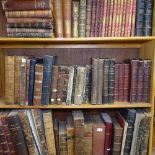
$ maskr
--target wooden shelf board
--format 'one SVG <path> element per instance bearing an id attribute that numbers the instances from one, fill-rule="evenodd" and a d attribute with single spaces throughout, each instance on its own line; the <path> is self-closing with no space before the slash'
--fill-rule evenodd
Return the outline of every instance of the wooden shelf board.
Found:
<path id="1" fill-rule="evenodd" d="M 97 109 L 112 108 L 149 108 L 152 106 L 148 103 L 114 103 L 116 104 L 112 104 L 96 105 L 87 104 L 77 105 L 56 105 L 58 104 L 43 106 L 28 106 L 12 105 L 8 105 L 0 104 L 0 109 L 8 109 L 6 108 L 13 109 Z"/>

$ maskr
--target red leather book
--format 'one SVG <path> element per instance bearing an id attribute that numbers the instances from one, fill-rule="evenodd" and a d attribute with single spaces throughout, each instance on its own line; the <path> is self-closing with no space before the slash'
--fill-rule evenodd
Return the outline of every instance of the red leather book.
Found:
<path id="1" fill-rule="evenodd" d="M 113 130 L 113 126 L 111 118 L 108 113 L 101 113 L 101 116 L 104 122 L 105 126 L 105 140 L 104 151 L 104 155 L 110 155 L 112 150 L 112 142 Z"/>
<path id="2" fill-rule="evenodd" d="M 122 18 L 121 31 L 121 35 L 119 36 L 124 37 L 125 36 L 125 32 L 126 28 L 125 30 L 126 19 L 126 15 L 127 3 L 128 0 L 123 0 L 123 14 Z"/>

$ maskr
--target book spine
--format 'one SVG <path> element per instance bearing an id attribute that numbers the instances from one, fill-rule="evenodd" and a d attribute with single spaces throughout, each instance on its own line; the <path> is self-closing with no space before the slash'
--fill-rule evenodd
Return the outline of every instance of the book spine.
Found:
<path id="1" fill-rule="evenodd" d="M 103 69 L 104 59 L 99 59 L 98 62 L 98 83 L 97 98 L 97 104 L 102 104 L 102 98 L 103 84 L 103 80 L 104 74 Z"/>
<path id="2" fill-rule="evenodd" d="M 51 11 L 49 10 L 34 10 L 32 11 L 5 11 L 6 18 L 52 18 L 53 16 Z"/>
<path id="3" fill-rule="evenodd" d="M 59 145 L 59 121 L 56 117 L 53 122 L 54 124 L 54 133 L 55 141 L 56 151 L 56 155 L 59 155 L 60 154 Z"/>
<path id="4" fill-rule="evenodd" d="M 134 36 L 135 32 L 135 28 L 136 18 L 136 11 L 137 7 L 136 9 L 137 5 L 136 4 L 137 0 L 133 0 L 133 4 L 132 15 L 131 28 L 131 36 Z"/>
<path id="5" fill-rule="evenodd" d="M 95 28 L 96 14 L 96 0 L 92 0 L 92 8 L 91 21 L 91 37 L 95 37 Z"/>
<path id="6" fill-rule="evenodd" d="M 75 88 L 74 103 L 75 104 L 82 104 L 84 101 L 84 90 L 85 84 L 84 86 L 85 82 L 85 79 L 86 81 L 85 76 L 86 68 L 84 67 L 77 67 L 76 83 Z"/>
<path id="7" fill-rule="evenodd" d="M 8 122 L 11 135 L 11 136 L 14 146 L 16 154 L 17 155 L 28 155 L 27 147 L 26 145 L 22 131 L 21 125 L 20 123 L 19 116 L 15 114 L 16 115 L 10 115 L 8 118 Z"/>
<path id="8" fill-rule="evenodd" d="M 126 18 L 127 14 L 126 16 L 127 4 L 127 0 L 124 0 L 123 3 L 123 13 L 122 20 L 121 33 L 121 37 L 124 37 L 125 36 L 125 32 L 126 28 L 125 29 L 126 22 Z"/>
<path id="9" fill-rule="evenodd" d="M 91 93 L 91 104 L 97 104 L 97 100 L 98 90 L 98 74 L 99 60 L 95 58 L 93 58 L 92 61 L 92 78 Z"/>
<path id="10" fill-rule="evenodd" d="M 104 73 L 103 86 L 103 104 L 105 104 L 109 103 L 108 90 L 108 85 L 109 81 L 108 83 L 109 75 L 109 66 L 110 60 L 109 59 L 105 59 L 104 62 L 104 71 L 103 75 Z"/>
<path id="11" fill-rule="evenodd" d="M 58 38 L 62 38 L 63 36 L 63 20 L 62 5 L 62 0 L 55 0 L 53 1 L 54 7 L 54 15 L 55 27 L 56 37 Z"/>
<path id="12" fill-rule="evenodd" d="M 120 73 L 119 69 L 120 71 L 119 67 L 120 69 L 120 64 L 115 64 L 115 88 L 114 86 L 115 90 L 114 100 L 115 102 L 119 101 L 119 71 Z"/>
<path id="13" fill-rule="evenodd" d="M 86 37 L 90 37 L 91 25 L 91 20 L 92 6 L 92 0 L 87 0 L 87 4 L 86 13 Z"/>
<path id="14" fill-rule="evenodd" d="M 150 87 L 151 73 L 151 68 L 152 70 L 151 64 L 152 64 L 151 60 L 144 60 L 144 73 L 143 88 L 143 102 L 148 103 L 150 102 Z"/>
<path id="15" fill-rule="evenodd" d="M 105 37 L 106 31 L 106 25 L 108 22 L 108 17 L 107 19 L 108 11 L 108 1 L 106 0 L 104 0 L 103 7 L 103 15 L 102 28 L 102 37 Z"/>
<path id="16" fill-rule="evenodd" d="M 110 104 L 114 103 L 114 93 L 115 79 L 115 59 L 111 59 L 109 65 L 109 71 L 108 86 L 108 99 Z"/>
<path id="17" fill-rule="evenodd" d="M 137 102 L 137 90 L 138 76 L 138 66 L 139 60 L 132 60 L 131 63 L 131 79 L 130 94 L 130 102 Z"/>
<path id="18" fill-rule="evenodd" d="M 78 33 L 79 31 L 79 37 L 85 37 L 86 35 L 86 0 L 80 0 L 79 13 L 79 26 L 78 29 L 79 27 Z"/>
<path id="19" fill-rule="evenodd" d="M 33 105 L 34 90 L 34 86 L 35 76 L 35 66 L 37 62 L 37 60 L 35 59 L 31 59 L 30 62 L 29 77 L 29 90 L 28 99 L 28 103 L 29 105 Z"/>
<path id="20" fill-rule="evenodd" d="M 58 79 L 58 66 L 53 66 L 52 75 L 51 76 L 52 80 L 51 87 L 51 102 L 49 103 L 53 104 L 56 103 L 57 99 L 57 93 L 58 89 L 57 91 Z"/>
<path id="21" fill-rule="evenodd" d="M 15 76 L 14 78 L 15 67 L 15 63 L 14 56 L 5 56 L 5 78 L 6 76 L 5 83 L 5 103 L 8 104 L 14 104 L 15 102 L 14 98 L 15 96 L 14 92 L 15 92 L 14 82 L 15 78 L 14 80 Z"/>
<path id="22" fill-rule="evenodd" d="M 51 79 L 52 67 L 54 63 L 55 59 L 55 57 L 51 56 L 45 55 L 43 61 L 44 65 L 43 70 L 43 82 L 42 86 L 43 84 L 42 89 L 42 99 L 41 101 L 42 105 L 48 105 L 49 103 L 50 96 L 51 92 Z"/>
<path id="23" fill-rule="evenodd" d="M 41 105 L 41 100 L 42 92 L 42 88 L 43 74 L 43 65 L 39 64 L 36 64 L 35 67 L 35 72 L 34 87 L 34 94 L 33 101 L 33 105 Z"/>
<path id="24" fill-rule="evenodd" d="M 62 6 L 63 12 L 63 23 L 64 31 L 63 29 L 64 37 L 67 38 L 71 38 L 71 34 L 72 36 L 71 31 L 71 0 L 62 0 L 63 4 Z"/>
<path id="25" fill-rule="evenodd" d="M 77 36 L 78 38 L 79 30 L 79 1 L 73 0 L 72 3 L 72 19 L 73 23 L 72 30 L 72 37 L 76 38 Z"/>

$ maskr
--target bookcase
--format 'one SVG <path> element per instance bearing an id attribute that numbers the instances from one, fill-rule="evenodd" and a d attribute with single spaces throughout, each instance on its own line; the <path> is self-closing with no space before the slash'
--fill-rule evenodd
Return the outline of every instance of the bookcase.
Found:
<path id="1" fill-rule="evenodd" d="M 155 82 L 155 36 L 150 37 L 120 37 L 112 38 L 114 37 L 108 38 L 71 38 L 67 39 L 63 38 L 50 38 L 46 39 L 38 38 L 7 38 L 5 30 L 5 20 L 4 15 L 0 7 L 0 22 L 1 20 L 0 29 L 0 67 L 1 65 L 0 72 L 0 95 L 2 104 L 0 104 L 0 109 L 27 109 L 31 108 L 36 109 L 52 109 L 60 111 L 60 112 L 65 110 L 72 109 L 86 109 L 86 110 L 90 109 L 95 111 L 105 109 L 133 108 L 148 108 L 151 112 L 152 115 L 151 120 L 150 136 L 149 143 L 149 155 L 152 155 L 152 144 L 153 130 L 154 108 Z M 95 57 L 106 57 L 111 58 L 115 57 L 117 61 L 121 62 L 122 61 L 127 58 L 134 59 L 140 58 L 143 59 L 152 59 L 152 69 L 150 99 L 150 104 L 146 103 L 116 103 L 109 105 L 110 104 L 100 105 L 96 105 L 86 104 L 73 106 L 61 105 L 36 106 L 3 105 L 4 89 L 4 83 L 5 79 L 4 74 L 4 55 L 24 55 L 31 56 L 29 55 L 37 56 L 41 56 L 45 54 L 56 55 L 58 56 L 58 64 L 68 64 L 72 65 L 73 64 L 84 65 L 90 63 L 90 58 Z M 153 28 L 153 34 L 155 35 L 155 21 L 154 19 Z"/>

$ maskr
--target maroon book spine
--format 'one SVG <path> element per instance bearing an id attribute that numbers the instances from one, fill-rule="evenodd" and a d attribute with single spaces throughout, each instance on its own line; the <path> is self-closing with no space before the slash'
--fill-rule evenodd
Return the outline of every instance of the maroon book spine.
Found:
<path id="1" fill-rule="evenodd" d="M 114 102 L 120 101 L 119 100 L 119 72 L 120 64 L 115 64 L 115 85 L 114 98 Z"/>

